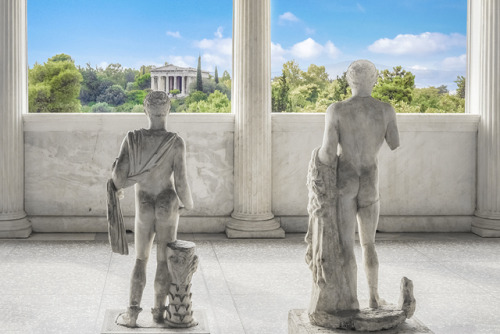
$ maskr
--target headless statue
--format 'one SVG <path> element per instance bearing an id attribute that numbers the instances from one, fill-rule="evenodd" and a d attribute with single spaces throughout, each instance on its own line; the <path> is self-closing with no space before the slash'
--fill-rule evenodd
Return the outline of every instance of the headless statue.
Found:
<path id="1" fill-rule="evenodd" d="M 378 74 L 374 64 L 365 60 L 360 60 L 351 64 L 347 71 L 347 80 L 352 90 L 352 98 L 330 105 L 326 112 L 324 137 L 321 147 L 313 152 L 308 175 L 309 199 L 309 225 L 306 241 L 308 245 L 306 260 L 313 273 L 313 289 L 311 302 L 308 313 L 312 322 L 321 326 L 334 327 L 342 327 L 343 315 L 359 312 L 359 303 L 357 297 L 357 270 L 354 248 L 356 223 L 358 223 L 359 236 L 362 249 L 364 266 L 369 289 L 369 308 L 376 309 L 385 303 L 378 295 L 378 259 L 374 244 L 379 215 L 378 152 L 385 140 L 392 151 L 399 146 L 399 137 L 395 112 L 391 105 L 377 100 L 371 97 L 371 91 L 377 80 Z M 336 322 L 332 324 L 330 315 L 339 315 Z"/>
<path id="2" fill-rule="evenodd" d="M 149 128 L 137 130 L 128 133 L 122 143 L 119 155 L 113 166 L 112 177 L 112 182 L 115 189 L 120 189 L 135 185 L 135 205 L 136 209 L 135 224 L 135 238 L 136 260 L 131 279 L 129 307 L 126 313 L 122 315 L 125 326 L 135 327 L 138 315 L 142 309 L 140 305 L 144 288 L 146 283 L 146 266 L 155 236 L 157 243 L 157 267 L 154 285 L 155 291 L 153 314 L 153 320 L 158 323 L 164 323 L 166 301 L 172 279 L 167 256 L 167 245 L 175 245 L 177 234 L 179 215 L 193 207 L 193 201 L 187 180 L 185 143 L 181 137 L 166 130 L 166 119 L 170 110 L 170 101 L 165 92 L 155 91 L 147 95 L 144 101 L 145 112 L 149 118 Z M 196 267 L 197 259 L 193 260 L 193 266 Z"/>

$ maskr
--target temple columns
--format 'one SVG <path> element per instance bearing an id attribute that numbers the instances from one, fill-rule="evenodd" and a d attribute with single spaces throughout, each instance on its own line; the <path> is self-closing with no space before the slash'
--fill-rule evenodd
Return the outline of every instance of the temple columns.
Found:
<path id="1" fill-rule="evenodd" d="M 478 130 L 477 171 L 477 189 L 476 210 L 471 231 L 483 237 L 500 237 L 500 60 L 500 3 L 496 0 L 487 0 L 473 1 L 469 0 L 468 17 L 469 36 L 467 101 L 468 113 L 479 113 L 481 117 Z"/>
<path id="2" fill-rule="evenodd" d="M 24 140 L 22 115 L 28 111 L 27 61 L 27 21 L 26 0 L 5 0 L 0 2 L 0 51 L 0 110 L 0 238 L 25 238 L 31 234 L 31 225 L 24 210 Z"/>
<path id="3" fill-rule="evenodd" d="M 270 0 L 233 0 L 233 74 L 232 97 L 232 111 L 235 115 L 234 158 L 234 209 L 231 220 L 227 224 L 226 233 L 229 238 L 283 238 L 285 233 L 280 226 L 279 219 L 274 218 L 272 211 L 271 125 L 271 81 L 270 50 L 271 46 L 270 33 Z"/>

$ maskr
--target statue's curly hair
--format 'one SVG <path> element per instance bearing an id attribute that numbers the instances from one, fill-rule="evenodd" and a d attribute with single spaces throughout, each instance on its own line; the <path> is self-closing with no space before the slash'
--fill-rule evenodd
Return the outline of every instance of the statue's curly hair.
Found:
<path id="1" fill-rule="evenodd" d="M 170 110 L 171 103 L 169 98 L 167 94 L 165 92 L 161 91 L 151 91 L 145 98 L 143 104 L 145 113 L 148 114 L 149 107 L 153 105 L 165 105 L 165 113 L 168 114 Z"/>
<path id="2" fill-rule="evenodd" d="M 350 64 L 348 68 L 346 73 L 346 77 L 348 84 L 352 87 L 353 80 L 353 76 L 358 74 L 358 75 L 362 73 L 366 76 L 365 80 L 369 80 L 374 86 L 377 81 L 378 76 L 378 72 L 374 64 L 367 60 L 357 60 Z"/>

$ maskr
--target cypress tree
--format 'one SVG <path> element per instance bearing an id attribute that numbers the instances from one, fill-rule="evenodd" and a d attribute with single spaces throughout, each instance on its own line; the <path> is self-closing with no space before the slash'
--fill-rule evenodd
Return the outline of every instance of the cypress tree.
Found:
<path id="1" fill-rule="evenodd" d="M 215 83 L 218 84 L 219 82 L 217 67 L 215 67 L 215 73 L 214 75 L 215 79 Z"/>
<path id="2" fill-rule="evenodd" d="M 202 76 L 201 69 L 201 56 L 199 56 L 198 59 L 197 73 L 196 84 L 196 90 L 202 92 L 203 90 Z"/>

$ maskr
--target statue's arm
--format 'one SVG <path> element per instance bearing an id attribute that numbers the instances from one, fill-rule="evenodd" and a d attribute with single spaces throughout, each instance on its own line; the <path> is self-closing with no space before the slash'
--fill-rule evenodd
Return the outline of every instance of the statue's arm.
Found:
<path id="1" fill-rule="evenodd" d="M 133 185 L 133 183 L 127 182 L 129 171 L 129 157 L 127 137 L 125 137 L 120 148 L 120 152 L 118 157 L 114 163 L 112 169 L 112 179 L 114 184 L 117 189 L 121 189 Z"/>
<path id="2" fill-rule="evenodd" d="M 175 186 L 177 194 L 183 205 L 186 210 L 191 210 L 193 207 L 193 201 L 190 188 L 187 179 L 186 156 L 185 142 L 179 136 L 175 144 L 174 143 L 176 152 L 174 160 L 174 178 Z"/>
<path id="3" fill-rule="evenodd" d="M 397 125 L 396 114 L 392 106 L 390 106 L 388 112 L 389 116 L 388 121 L 385 137 L 385 139 L 387 143 L 391 150 L 394 150 L 400 146 L 399 133 Z"/>
<path id="4" fill-rule="evenodd" d="M 332 103 L 328 108 L 326 112 L 325 119 L 325 127 L 322 145 L 318 153 L 319 160 L 324 164 L 331 166 L 333 166 L 336 162 L 338 139 L 337 116 L 335 112 L 336 105 Z"/>

